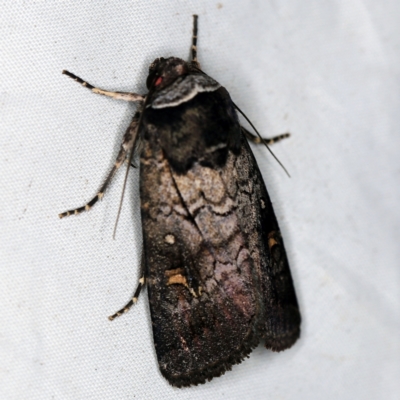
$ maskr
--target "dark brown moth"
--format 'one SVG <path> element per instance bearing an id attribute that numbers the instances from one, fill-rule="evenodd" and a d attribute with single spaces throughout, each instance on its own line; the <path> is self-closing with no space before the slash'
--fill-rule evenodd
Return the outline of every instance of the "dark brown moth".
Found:
<path id="1" fill-rule="evenodd" d="M 130 165 L 135 150 L 140 155 L 140 190 L 143 237 L 142 272 L 140 282 L 132 300 L 111 319 L 124 313 L 136 302 L 142 287 L 147 283 L 156 352 L 161 373 L 174 386 L 180 387 L 200 384 L 219 376 L 241 361 L 262 341 L 269 350 L 280 351 L 291 347 L 300 335 L 300 314 L 283 242 L 273 208 L 257 164 L 247 141 L 272 143 L 286 136 L 262 140 L 241 127 L 235 107 L 226 89 L 202 71 L 196 57 L 197 16 L 194 16 L 194 24 L 191 62 L 173 57 L 156 59 L 150 66 L 147 81 L 148 93 L 144 95 L 102 90 L 93 86 L 67 71 L 63 72 L 94 92 L 117 99 L 136 102 L 137 110 L 126 133 L 114 166 L 98 194 L 86 206 L 60 214 L 60 218 L 90 209 L 103 195 L 116 170 L 127 160 Z"/>

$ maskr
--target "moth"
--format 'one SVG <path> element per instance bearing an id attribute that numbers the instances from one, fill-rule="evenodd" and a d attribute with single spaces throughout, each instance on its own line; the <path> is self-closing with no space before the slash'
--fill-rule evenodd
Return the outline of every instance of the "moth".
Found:
<path id="1" fill-rule="evenodd" d="M 197 57 L 197 15 L 194 18 L 190 63 L 176 57 L 158 58 L 150 65 L 147 80 L 148 94 L 112 92 L 95 87 L 66 70 L 62 72 L 95 93 L 136 103 L 137 110 L 125 135 L 113 168 L 96 196 L 84 206 L 61 214 L 59 218 L 89 210 L 101 198 L 115 173 L 124 163 L 128 164 L 125 181 L 135 152 L 140 156 L 140 193 L 143 241 L 141 277 L 133 298 L 119 311 L 110 317 L 111 320 L 125 312 L 136 302 L 143 286 L 147 284 L 155 347 L 161 373 L 172 386 L 181 387 L 200 384 L 219 376 L 244 359 L 262 341 L 267 349 L 280 351 L 291 347 L 299 337 L 301 318 L 282 237 L 264 182 L 248 142 L 270 144 L 288 135 L 263 140 L 240 125 L 236 107 L 226 89 L 201 70 Z"/>

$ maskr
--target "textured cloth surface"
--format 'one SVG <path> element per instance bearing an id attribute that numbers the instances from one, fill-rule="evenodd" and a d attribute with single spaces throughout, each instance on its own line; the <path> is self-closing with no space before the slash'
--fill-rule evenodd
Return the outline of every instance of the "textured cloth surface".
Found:
<path id="1" fill-rule="evenodd" d="M 60 1 L 2 2 L 0 18 L 0 185 L 2 194 L 0 198 L 0 399 L 16 399 L 398 399 L 400 395 L 400 297 L 399 293 L 400 227 L 400 117 L 400 4 L 397 0 L 312 1 L 141 1 Z M 112 90 L 144 92 L 148 64 L 158 56 L 189 57 L 193 13 L 199 14 L 198 56 L 204 70 L 228 89 L 233 99 L 265 136 L 291 131 L 292 137 L 272 148 L 291 173 L 290 180 L 264 147 L 253 147 L 277 213 L 288 252 L 303 319 L 301 340 L 290 350 L 277 354 L 258 346 L 249 359 L 208 384 L 186 389 L 172 389 L 159 373 L 153 343 L 146 291 L 132 311 L 110 323 L 107 318 L 129 299 L 138 281 L 141 240 L 137 170 L 131 170 L 116 240 L 112 236 L 124 174 L 119 172 L 102 202 L 88 213 L 59 221 L 57 213 L 83 204 L 94 195 L 113 163 L 122 136 L 135 109 L 132 105 L 93 94 L 60 73 L 65 68 L 94 84 Z"/>

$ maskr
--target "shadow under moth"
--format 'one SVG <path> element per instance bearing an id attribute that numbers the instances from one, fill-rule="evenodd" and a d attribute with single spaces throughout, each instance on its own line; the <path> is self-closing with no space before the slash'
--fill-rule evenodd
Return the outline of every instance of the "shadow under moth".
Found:
<path id="1" fill-rule="evenodd" d="M 142 288 L 146 283 L 149 297 L 154 340 L 160 371 L 172 386 L 181 387 L 200 384 L 219 376 L 244 359 L 262 340 L 268 350 L 280 351 L 291 347 L 300 335 L 300 314 L 283 242 L 270 199 L 258 167 L 247 140 L 257 143 L 270 144 L 289 135 L 281 135 L 272 139 L 262 139 L 242 127 L 236 111 L 241 112 L 231 99 L 227 90 L 201 70 L 197 57 L 197 16 L 194 16 L 194 23 L 190 63 L 175 57 L 157 59 L 150 65 L 147 83 L 148 93 L 144 95 L 122 92 L 112 92 L 94 87 L 68 71 L 64 73 L 95 93 L 136 103 L 137 110 L 125 135 L 114 166 L 97 195 L 83 207 L 60 214 L 60 218 L 88 210 L 101 198 L 115 173 L 124 163 L 128 164 L 125 181 L 135 152 L 140 158 L 140 194 L 143 237 L 143 249 L 139 285 L 133 297 L 124 308 L 109 318 L 113 319 L 125 312 L 136 302 Z"/>

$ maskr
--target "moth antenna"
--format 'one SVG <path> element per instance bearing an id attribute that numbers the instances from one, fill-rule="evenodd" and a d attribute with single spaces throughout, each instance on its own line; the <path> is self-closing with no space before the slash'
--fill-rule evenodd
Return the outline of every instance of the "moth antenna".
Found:
<path id="1" fill-rule="evenodd" d="M 192 39 L 191 54 L 192 62 L 196 64 L 197 65 L 199 65 L 197 57 L 197 47 L 198 21 L 198 17 L 197 15 L 193 15 L 193 30 Z"/>
<path id="2" fill-rule="evenodd" d="M 136 147 L 140 154 L 141 141 L 139 139 L 139 132 L 143 117 L 143 112 L 141 111 L 140 112 L 137 124 L 135 136 L 127 162 L 127 168 L 125 176 L 124 181 L 119 207 L 116 220 L 114 227 L 113 234 L 113 239 L 115 240 L 116 231 L 121 211 L 125 191 L 130 167 L 132 163 L 133 155 Z M 145 98 L 145 100 L 141 108 L 141 110 L 145 109 L 150 97 L 151 89 L 149 93 Z"/>
<path id="3" fill-rule="evenodd" d="M 134 147 L 133 147 L 130 153 L 128 161 L 124 180 L 123 187 L 121 195 L 120 200 L 118 211 L 115 224 L 114 227 L 113 234 L 113 238 L 115 241 L 116 232 L 121 212 L 123 201 L 124 196 L 126 188 L 127 180 L 130 168 L 132 161 L 134 151 Z"/>
<path id="4" fill-rule="evenodd" d="M 290 177 L 291 177 L 287 170 L 281 162 L 276 156 L 270 148 L 264 139 L 257 130 L 253 124 L 247 116 L 241 110 L 236 104 L 232 102 L 234 106 L 237 110 L 247 121 L 251 126 L 263 143 L 268 150 L 275 159 L 283 169 L 290 179 Z"/>

